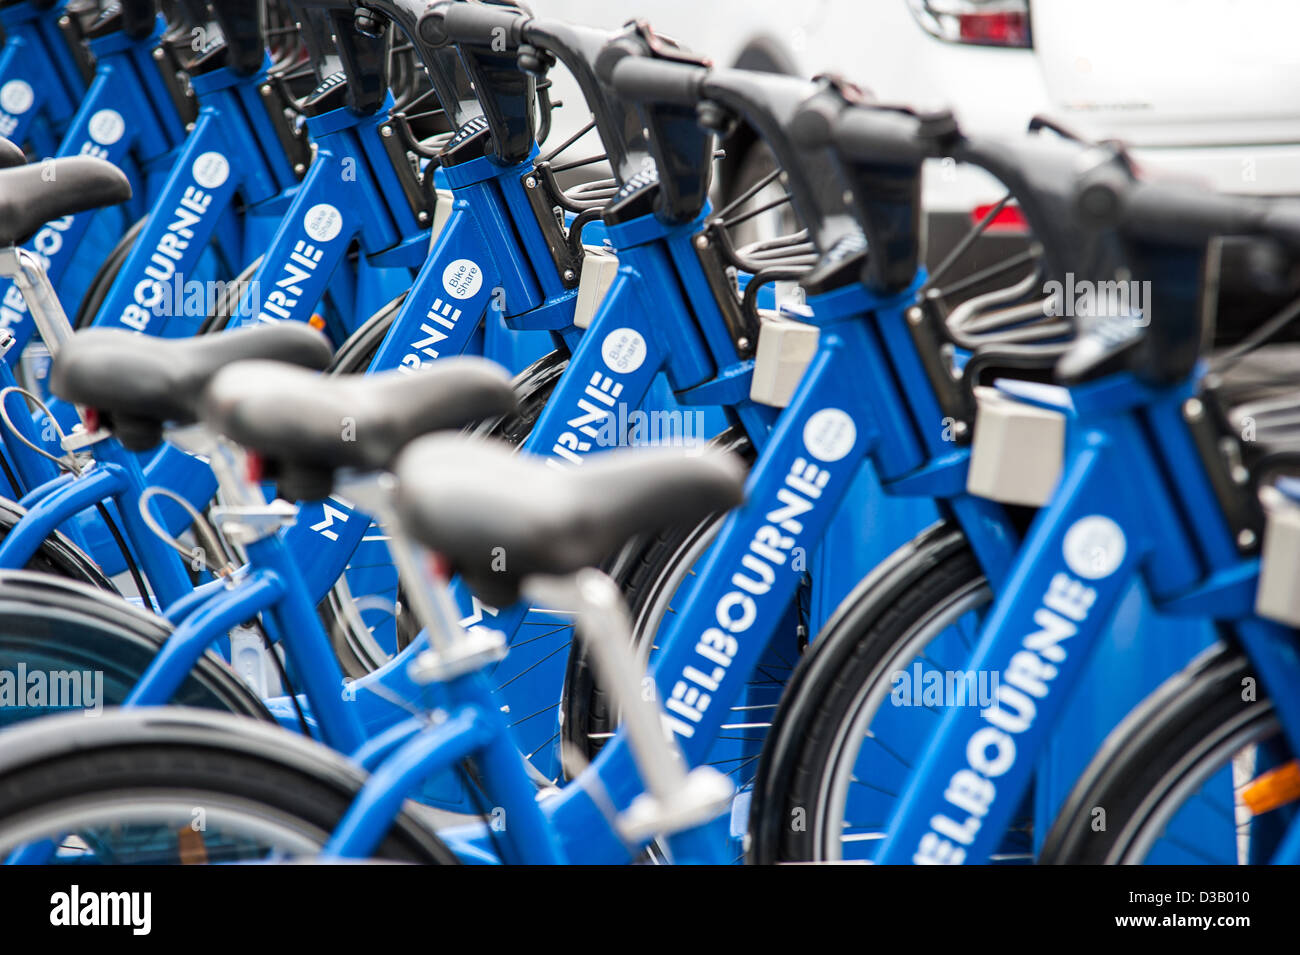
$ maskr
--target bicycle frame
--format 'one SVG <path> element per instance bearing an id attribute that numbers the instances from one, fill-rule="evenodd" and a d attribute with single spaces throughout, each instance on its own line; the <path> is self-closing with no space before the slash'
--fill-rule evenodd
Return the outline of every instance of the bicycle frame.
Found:
<path id="1" fill-rule="evenodd" d="M 184 123 L 166 86 L 158 61 L 154 57 L 166 27 L 160 16 L 151 35 L 138 41 L 120 30 L 88 41 L 96 60 L 95 75 L 79 104 L 58 149 L 57 156 L 93 155 L 111 162 L 123 169 L 131 180 L 134 197 L 130 213 L 132 219 L 148 206 L 150 197 L 156 193 L 161 176 L 170 166 L 172 152 L 185 137 Z M 65 301 L 78 300 L 84 290 L 84 283 L 62 281 L 76 259 L 93 221 L 104 216 L 99 209 L 59 219 L 44 226 L 26 245 L 43 258 L 47 275 Z M 20 349 L 34 332 L 22 295 L 12 283 L 0 282 L 0 321 L 14 332 Z"/>
<path id="2" fill-rule="evenodd" d="M 21 145 L 29 141 L 39 155 L 49 155 L 54 151 L 85 90 L 89 77 L 84 75 L 73 45 L 80 41 L 64 30 L 66 2 L 59 2 L 51 10 L 28 1 L 0 9 L 0 23 L 3 27 L 4 41 L 0 57 L 0 135 Z"/>
<path id="3" fill-rule="evenodd" d="M 983 628 L 969 666 L 999 674 L 998 704 L 985 709 L 950 707 L 932 735 L 900 801 L 877 857 L 878 862 L 962 863 L 986 860 L 1023 794 L 1036 760 L 1124 590 L 1140 573 L 1163 612 L 1230 621 L 1270 689 L 1289 743 L 1300 744 L 1300 706 L 1287 694 L 1300 674 L 1292 632 L 1253 617 L 1258 559 L 1242 559 L 1217 505 L 1182 414 L 1194 391 L 1189 383 L 1154 391 L 1124 374 L 1070 390 L 1076 417 L 1067 439 L 1066 465 L 1054 500 L 1040 512 Z M 1289 837 L 1286 853 L 1297 844 Z"/>
<path id="4" fill-rule="evenodd" d="M 791 571 L 789 558 L 797 549 L 813 550 L 866 455 L 872 454 L 883 477 L 898 477 L 916 470 L 926 455 L 899 414 L 903 397 L 893 393 L 885 344 L 873 335 L 862 316 L 873 313 L 880 323 L 902 322 L 916 289 L 882 302 L 856 285 L 817 297 L 811 304 L 822 334 L 817 352 L 792 401 L 770 430 L 747 486 L 747 503 L 729 516 L 698 572 L 703 582 L 686 600 L 663 643 L 653 671 L 668 718 L 690 765 L 702 763 L 715 742 L 731 701 L 741 693 L 793 594 L 801 573 Z M 573 862 L 625 861 L 630 850 L 606 824 L 601 805 L 624 810 L 640 789 L 621 730 L 587 770 L 557 798 L 544 804 Z M 626 324 L 612 331 L 602 324 L 607 313 L 626 323 L 627 311 L 613 312 L 621 295 L 631 294 L 637 280 L 621 274 L 606 302 L 574 354 L 570 367 L 581 367 L 584 350 L 604 352 L 606 340 L 628 341 Z M 599 389 L 635 403 L 659 356 L 646 345 L 645 362 L 632 364 L 619 380 L 625 390 Z M 1014 541 L 990 541 L 984 546 L 992 561 L 1007 565 L 1014 551 Z M 398 688 L 406 672 L 394 663 L 384 670 L 387 691 L 408 695 L 415 687 Z M 958 507 L 980 515 L 998 506 L 957 494 Z M 591 382 L 591 378 L 566 375 L 537 429 L 561 398 L 564 381 Z M 435 747 L 426 754 L 425 771 L 442 767 L 442 755 Z M 425 778 L 401 756 L 403 782 Z M 729 581 L 721 598 L 706 583 L 717 578 Z M 382 832 L 388 820 L 366 821 L 364 832 Z M 481 833 L 470 841 L 474 852 L 488 852 Z M 568 425 L 560 415 L 571 413 L 567 408 L 553 415 L 552 430 Z M 378 799 L 366 812 L 382 813 L 390 803 Z M 605 378 L 618 371 L 606 363 Z M 410 741 L 417 751 L 426 743 Z"/>
<path id="5" fill-rule="evenodd" d="M 424 260 L 428 242 L 428 213 L 412 206 L 383 143 L 392 136 L 390 95 L 376 113 L 362 116 L 345 106 L 306 119 L 306 127 L 318 150 L 285 213 L 238 307 L 233 325 L 250 325 L 258 322 L 309 321 L 329 282 L 342 272 L 337 269 L 354 238 L 372 268 L 400 270 L 386 290 L 395 294 L 409 283 L 410 270 Z M 340 342 L 355 329 L 359 317 L 350 308 L 329 332 Z"/>
<path id="6" fill-rule="evenodd" d="M 185 316 L 160 317 L 154 310 L 169 292 L 164 286 L 176 276 L 191 276 L 221 223 L 220 248 L 238 250 L 241 244 L 223 230 L 236 228 L 230 212 L 237 192 L 246 204 L 245 219 L 282 214 L 286 191 L 297 185 L 299 171 L 282 146 L 261 90 L 275 90 L 266 73 L 271 61 L 266 57 L 261 71 L 247 78 L 224 66 L 193 77 L 191 83 L 201 105 L 198 117 L 156 199 L 156 213 L 149 217 L 95 318 L 95 324 L 175 337 L 193 333 L 206 315 L 184 321 Z"/>
<path id="7" fill-rule="evenodd" d="M 116 520 L 163 608 L 180 599 L 194 589 L 176 554 L 147 528 L 138 506 L 147 481 L 134 456 L 112 440 L 97 442 L 97 460 L 93 467 L 69 480 L 54 480 L 23 500 L 28 511 L 0 542 L 0 567 L 11 570 L 25 567 L 50 535 L 76 515 L 98 504 L 106 504 L 116 511 Z M 215 488 L 213 481 L 205 497 L 210 498 Z"/>

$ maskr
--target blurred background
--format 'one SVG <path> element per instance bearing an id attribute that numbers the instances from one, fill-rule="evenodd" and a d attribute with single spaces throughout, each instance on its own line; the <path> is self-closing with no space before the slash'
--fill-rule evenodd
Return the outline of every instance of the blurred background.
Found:
<path id="1" fill-rule="evenodd" d="M 610 29 L 637 17 L 719 65 L 806 76 L 833 72 L 857 83 L 883 102 L 954 109 L 964 129 L 987 134 L 1019 135 L 1035 116 L 1087 140 L 1122 140 L 1143 176 L 1174 176 L 1227 192 L 1276 196 L 1300 194 L 1300 3 L 1295 0 L 529 0 L 533 12 Z M 927 261 L 937 264 L 1004 193 L 999 183 L 982 171 L 945 161 L 926 168 Z M 1219 302 L 1219 328 L 1262 319 L 1297 294 L 1300 276 L 1281 276 L 1257 259 L 1268 250 L 1230 244 L 1223 249 L 1223 269 L 1246 269 L 1258 275 L 1257 293 L 1248 300 Z M 750 131 L 741 126 L 727 143 L 715 175 L 715 202 L 725 202 L 771 171 L 772 161 Z M 1019 213 L 1007 207 L 962 262 L 962 271 L 973 272 L 1016 252 L 1027 241 Z M 579 92 L 560 67 L 554 71 L 555 97 L 567 104 L 554 114 L 556 143 L 581 128 L 588 118 Z M 749 220 L 742 243 L 789 231 L 789 204 Z M 604 176 L 598 165 L 573 171 L 578 176 Z M 760 193 L 753 203 L 766 204 L 773 196 Z"/>

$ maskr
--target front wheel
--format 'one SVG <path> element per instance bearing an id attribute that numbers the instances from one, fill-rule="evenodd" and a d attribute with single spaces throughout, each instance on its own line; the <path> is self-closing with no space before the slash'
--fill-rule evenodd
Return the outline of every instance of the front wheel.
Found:
<path id="1" fill-rule="evenodd" d="M 364 773 L 335 752 L 306 739 L 238 717 L 162 708 L 115 711 L 89 721 L 78 714 L 53 717 L 7 731 L 0 761 L 0 858 L 8 857 L 16 848 L 35 845 L 52 852 L 51 864 L 185 864 L 283 860 L 318 856 L 364 782 Z M 374 856 L 391 861 L 452 864 L 458 860 L 436 836 L 403 810 L 378 845 Z"/>
<path id="2" fill-rule="evenodd" d="M 0 572 L 0 728 L 69 710 L 82 710 L 92 715 L 123 702 L 170 637 L 172 631 L 165 621 L 117 597 L 62 578 L 24 571 Z M 171 702 L 187 706 L 218 710 L 271 723 L 271 715 L 250 688 L 211 651 L 207 651 L 185 678 Z"/>
<path id="3" fill-rule="evenodd" d="M 1300 775 L 1272 704 L 1259 690 L 1248 660 L 1241 652 L 1219 643 L 1169 679 L 1112 731 L 1067 799 L 1044 843 L 1040 861 L 1061 864 L 1244 864 L 1268 862 L 1295 817 L 1297 802 L 1265 778 L 1296 780 Z"/>
<path id="4" fill-rule="evenodd" d="M 765 746 L 750 819 L 751 862 L 871 860 L 926 743 L 951 701 L 930 699 L 919 692 L 925 687 L 950 684 L 948 674 L 963 674 L 993 595 L 961 531 L 940 523 L 894 554 L 847 597 L 802 659 L 776 714 L 775 727 Z M 1000 856 L 1028 858 L 1029 841 L 1014 829 Z M 980 687 L 974 686 L 966 705 L 978 705 Z"/>

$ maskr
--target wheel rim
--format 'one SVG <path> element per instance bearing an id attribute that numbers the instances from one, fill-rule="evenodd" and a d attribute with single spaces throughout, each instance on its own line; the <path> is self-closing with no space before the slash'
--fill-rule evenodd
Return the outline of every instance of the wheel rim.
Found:
<path id="1" fill-rule="evenodd" d="M 49 864 L 157 864 L 161 863 L 262 861 L 318 854 L 329 834 L 300 818 L 236 796 L 204 791 L 155 792 L 146 790 L 94 795 L 65 800 L 10 818 L 0 829 L 0 859 L 21 846 L 54 839 L 60 844 Z"/>
<path id="2" fill-rule="evenodd" d="M 1241 798 L 1241 791 L 1261 769 L 1267 749 L 1282 737 L 1276 716 L 1243 713 L 1228 721 L 1214 739 L 1201 740 L 1164 772 L 1121 831 L 1106 861 L 1111 864 L 1246 864 L 1260 858 L 1267 859 L 1285 825 L 1280 826 L 1294 811 L 1277 810 L 1255 822 Z M 1206 817 L 1224 820 L 1222 830 L 1205 826 Z M 1271 765 L 1279 761 L 1275 758 L 1266 760 Z"/>
<path id="3" fill-rule="evenodd" d="M 926 614 L 895 653 L 883 660 L 876 677 L 863 683 L 836 732 L 817 794 L 819 810 L 813 822 L 813 845 L 817 861 L 869 860 L 882 839 L 892 811 L 916 759 L 944 711 L 925 706 L 882 706 L 894 689 L 890 673 L 912 673 L 918 662 L 923 672 L 956 670 L 952 663 L 964 664 L 970 657 L 978 630 L 978 611 L 989 604 L 992 594 L 982 579 L 963 585 L 947 602 Z"/>

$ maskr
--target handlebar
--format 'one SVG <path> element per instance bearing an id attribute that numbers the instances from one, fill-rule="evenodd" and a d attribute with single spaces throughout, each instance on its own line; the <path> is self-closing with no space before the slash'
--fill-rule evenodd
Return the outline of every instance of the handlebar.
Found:
<path id="1" fill-rule="evenodd" d="M 523 8 L 454 0 L 437 4 L 430 8 L 422 19 L 421 28 L 425 40 L 440 45 L 452 42 L 501 48 L 502 44 L 512 49 L 518 46 L 522 39 L 521 27 L 532 17 Z"/>
<path id="2" fill-rule="evenodd" d="M 620 95 L 636 102 L 654 102 L 695 108 L 703 97 L 702 87 L 709 74 L 708 68 L 670 61 L 634 56 L 625 56 L 617 61 L 609 71 L 610 82 Z"/>
<path id="3" fill-rule="evenodd" d="M 134 39 L 144 39 L 151 35 L 155 27 L 158 12 L 156 0 L 119 0 L 122 12 L 122 30 L 128 36 Z"/>
<path id="4" fill-rule="evenodd" d="M 458 128 L 480 113 L 478 102 L 465 71 L 455 50 L 450 48 L 441 48 L 425 39 L 421 32 L 421 19 L 428 5 L 427 0 L 367 0 L 365 6 L 378 12 L 393 22 L 408 37 L 429 75 L 440 103 L 453 127 Z M 341 11 L 351 14 L 357 5 L 353 0 L 295 0 L 300 6 Z"/>
<path id="5" fill-rule="evenodd" d="M 1085 176 L 1079 185 L 1076 198 L 1078 212 L 1085 221 L 1097 227 L 1112 227 L 1133 238 L 1154 243 L 1174 245 L 1198 245 L 1215 236 L 1251 236 L 1273 239 L 1293 250 L 1300 250 L 1300 200 L 1264 200 L 1256 197 L 1228 195 L 1207 191 L 1185 184 L 1140 181 L 1113 169 L 1098 169 Z"/>
<path id="6" fill-rule="evenodd" d="M 259 0 L 210 0 L 214 16 L 221 28 L 228 57 L 227 66 L 236 73 L 243 76 L 252 76 L 261 69 L 265 60 L 266 52 L 260 17 Z"/>

